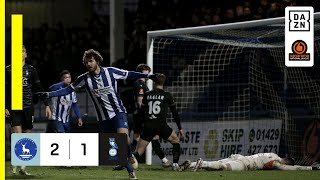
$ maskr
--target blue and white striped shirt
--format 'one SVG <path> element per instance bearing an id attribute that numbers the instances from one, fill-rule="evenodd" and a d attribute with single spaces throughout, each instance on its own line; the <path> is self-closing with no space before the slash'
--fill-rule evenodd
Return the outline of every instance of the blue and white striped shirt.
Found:
<path id="1" fill-rule="evenodd" d="M 148 78 L 148 74 L 146 74 L 130 71 L 123 70 L 112 67 L 100 67 L 100 73 L 96 75 L 97 74 L 91 74 L 88 72 L 81 75 L 68 87 L 61 90 L 49 93 L 49 97 L 58 96 L 70 93 L 80 88 L 85 87 L 94 105 L 96 112 L 97 117 L 99 121 L 104 120 L 108 120 L 116 116 L 117 113 L 122 112 L 126 113 L 126 110 L 118 93 L 117 84 L 117 80 L 122 79 L 136 80 L 140 78 Z"/>
<path id="2" fill-rule="evenodd" d="M 63 123 L 67 123 L 69 122 L 69 118 L 70 112 L 71 107 L 73 107 L 75 113 L 78 119 L 80 116 L 80 114 L 79 109 L 77 105 L 77 100 L 75 91 L 71 93 L 63 96 L 53 97 L 51 99 L 52 115 L 52 119 L 55 120 L 62 121 Z M 58 90 L 64 88 L 65 86 L 63 82 L 58 83 L 54 84 L 48 88 L 50 89 L 48 90 L 53 91 Z"/>

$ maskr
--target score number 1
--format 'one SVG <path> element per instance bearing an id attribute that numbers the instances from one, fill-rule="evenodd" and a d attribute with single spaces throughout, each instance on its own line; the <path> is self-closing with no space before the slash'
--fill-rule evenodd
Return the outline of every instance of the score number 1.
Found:
<path id="1" fill-rule="evenodd" d="M 86 156 L 86 144 L 85 143 L 81 143 L 81 144 L 83 147 L 84 156 Z"/>

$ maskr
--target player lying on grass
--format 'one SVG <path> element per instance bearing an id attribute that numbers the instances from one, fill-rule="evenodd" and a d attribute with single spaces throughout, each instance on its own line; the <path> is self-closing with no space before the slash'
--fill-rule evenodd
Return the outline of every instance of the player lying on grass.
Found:
<path id="1" fill-rule="evenodd" d="M 213 170 L 241 171 L 250 170 L 308 170 L 320 170 L 320 164 L 315 164 L 311 166 L 302 166 L 294 165 L 294 158 L 280 158 L 277 154 L 273 153 L 259 153 L 254 155 L 249 156 L 245 156 L 238 154 L 234 154 L 227 158 L 216 161 L 204 161 L 200 158 L 195 162 L 184 163 L 183 170 L 187 168 L 192 168 L 194 172 L 200 169 Z"/>

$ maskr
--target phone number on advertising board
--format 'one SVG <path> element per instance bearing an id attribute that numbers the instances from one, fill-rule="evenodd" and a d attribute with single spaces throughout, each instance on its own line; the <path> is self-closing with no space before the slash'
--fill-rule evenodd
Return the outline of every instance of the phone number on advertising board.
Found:
<path id="1" fill-rule="evenodd" d="M 250 142 L 253 142 L 255 140 L 259 141 L 264 140 L 278 140 L 280 137 L 280 130 L 278 129 L 260 129 L 254 130 L 256 129 L 251 129 L 249 133 L 249 138 Z"/>

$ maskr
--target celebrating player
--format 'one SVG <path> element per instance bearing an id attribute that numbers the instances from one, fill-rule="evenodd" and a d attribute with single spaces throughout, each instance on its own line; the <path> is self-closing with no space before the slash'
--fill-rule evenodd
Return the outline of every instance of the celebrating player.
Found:
<path id="1" fill-rule="evenodd" d="M 180 118 L 176 109 L 175 103 L 171 94 L 163 90 L 163 86 L 165 82 L 165 75 L 161 74 L 154 80 L 154 90 L 145 93 L 142 102 L 142 109 L 145 113 L 146 118 L 142 132 L 136 150 L 134 154 L 138 159 L 143 152 L 144 152 L 146 147 L 156 134 L 164 139 L 168 140 L 173 146 L 172 155 L 173 153 L 173 162 L 172 166 L 173 170 L 180 170 L 178 163 L 180 155 L 180 146 L 179 142 L 180 140 L 175 132 L 166 124 L 166 119 L 168 108 L 170 108 L 174 118 L 179 130 L 179 134 L 183 137 L 184 135 L 182 127 L 181 128 Z"/>
<path id="2" fill-rule="evenodd" d="M 66 133 L 70 132 L 70 127 L 69 116 L 71 107 L 72 107 L 76 116 L 78 120 L 78 126 L 82 126 L 82 121 L 79 108 L 77 102 L 76 94 L 77 93 L 73 92 L 69 94 L 64 96 L 54 97 L 51 98 L 51 103 L 52 111 L 53 113 L 51 118 L 49 118 L 49 119 L 46 132 L 49 133 Z M 63 70 L 60 74 L 61 82 L 54 84 L 48 88 L 51 91 L 53 91 L 61 89 L 70 85 L 71 81 L 71 75 L 69 71 L 67 70 Z"/>
<path id="3" fill-rule="evenodd" d="M 273 153 L 259 153 L 254 155 L 248 156 L 244 156 L 239 154 L 235 154 L 225 159 L 220 160 L 216 161 L 204 161 L 200 158 L 195 162 L 190 163 L 185 163 L 184 169 L 188 167 L 193 168 L 194 172 L 202 168 L 208 170 L 222 170 L 233 171 L 256 170 L 270 170 L 274 169 L 283 170 L 319 170 L 320 168 L 319 164 L 315 164 L 314 166 L 302 166 L 294 165 L 294 158 L 280 158 L 277 154 Z"/>
<path id="4" fill-rule="evenodd" d="M 5 112 L 5 116 L 10 119 L 12 131 L 14 133 L 30 133 L 33 128 L 34 108 L 34 104 L 33 99 L 34 91 L 36 92 L 43 91 L 43 87 L 41 86 L 37 71 L 34 67 L 24 62 L 27 57 L 27 52 L 25 46 L 23 46 L 22 50 L 23 80 L 23 110 L 11 110 L 11 76 L 12 70 L 10 65 L 6 67 L 6 91 Z M 49 106 L 47 100 L 43 100 L 46 107 L 46 117 L 51 117 L 51 111 Z M 21 166 L 20 171 L 19 169 L 19 174 L 24 175 L 31 175 L 25 171 L 25 166 Z M 11 170 L 13 174 L 17 174 L 18 167 L 12 166 Z"/>
<path id="5" fill-rule="evenodd" d="M 134 167 L 138 162 L 132 154 L 130 146 L 130 139 L 128 135 L 128 124 L 127 119 L 126 110 L 118 93 L 117 84 L 117 80 L 121 79 L 136 80 L 140 78 L 148 78 L 155 79 L 157 75 L 151 74 L 146 74 L 135 72 L 123 70 L 112 67 L 101 67 L 100 65 L 103 59 L 99 52 L 92 49 L 89 50 L 84 52 L 83 59 L 83 63 L 86 67 L 88 71 L 80 76 L 72 83 L 67 87 L 56 91 L 50 92 L 45 92 L 39 93 L 39 96 L 48 98 L 49 97 L 53 97 L 66 95 L 82 87 L 85 87 L 90 96 L 95 108 L 97 116 L 102 132 L 106 133 L 110 133 L 114 132 L 127 134 L 128 150 L 128 158 L 131 163 Z M 132 167 L 128 161 L 126 168 L 129 173 L 129 179 L 137 179 Z"/>

